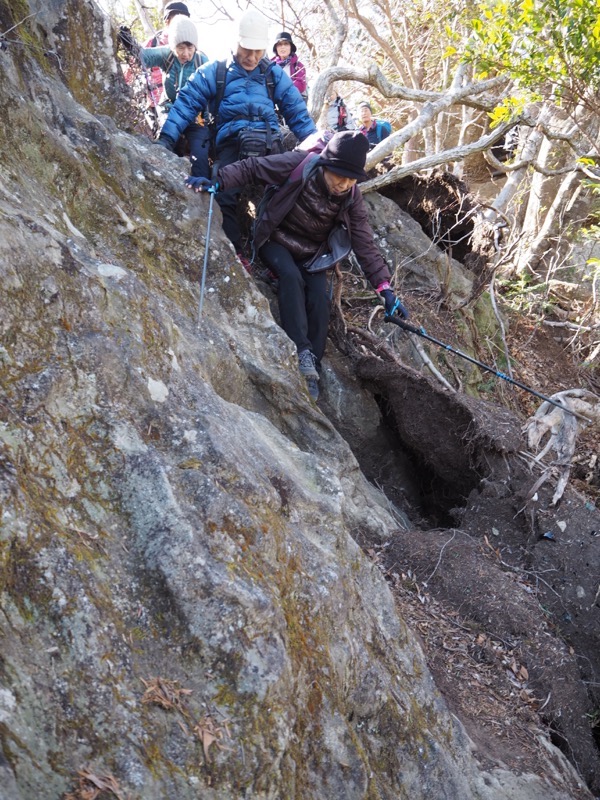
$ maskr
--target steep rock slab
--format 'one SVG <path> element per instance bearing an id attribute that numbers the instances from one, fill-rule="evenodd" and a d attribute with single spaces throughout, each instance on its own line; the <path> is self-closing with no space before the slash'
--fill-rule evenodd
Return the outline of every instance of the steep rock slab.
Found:
<path id="1" fill-rule="evenodd" d="M 391 535 L 394 525 L 384 497 L 366 482 L 346 444 L 309 401 L 299 379 L 291 347 L 219 232 L 215 233 L 204 318 L 197 325 L 197 273 L 206 203 L 182 191 L 183 164 L 85 111 L 62 86 L 78 78 L 69 61 L 43 76 L 29 54 L 0 53 L 8 123 L 2 132 L 2 317 L 0 453 L 2 470 L 1 599 L 2 654 L 0 680 L 3 790 L 11 800 L 41 796 L 55 798 L 88 778 L 147 800 L 162 798 L 300 797 L 465 798 L 568 798 L 579 785 L 558 753 L 552 779 L 479 767 L 469 741 L 436 692 L 417 642 L 398 617 L 386 584 L 353 541 L 352 534 Z M 56 35 L 63 24 L 88 26 L 89 49 L 100 59 L 106 44 L 105 24 L 92 3 L 56 3 L 28 31 L 33 37 Z M 0 3 L 2 22 L 18 23 L 8 5 Z"/>

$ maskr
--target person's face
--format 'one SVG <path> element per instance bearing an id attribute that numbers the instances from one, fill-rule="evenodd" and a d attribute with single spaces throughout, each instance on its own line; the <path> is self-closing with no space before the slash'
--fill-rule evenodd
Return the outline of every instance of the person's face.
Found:
<path id="1" fill-rule="evenodd" d="M 183 43 L 179 43 L 175 48 L 175 53 L 180 63 L 184 64 L 193 60 L 197 48 L 193 44 L 186 42 Z"/>
<path id="2" fill-rule="evenodd" d="M 372 118 L 372 114 L 368 107 L 364 106 L 360 108 L 360 119 L 362 124 L 366 127 L 370 125 Z"/>
<path id="3" fill-rule="evenodd" d="M 265 50 L 249 50 L 238 45 L 236 56 L 237 61 L 242 68 L 249 72 L 253 70 L 257 67 L 259 62 L 265 53 Z"/>
<path id="4" fill-rule="evenodd" d="M 290 55 L 291 51 L 291 45 L 287 40 L 283 40 L 278 42 L 276 46 L 276 52 L 278 56 L 282 59 L 286 59 Z"/>
<path id="5" fill-rule="evenodd" d="M 168 17 L 165 21 L 165 27 L 169 27 L 171 23 L 177 16 L 181 14 L 181 12 L 177 11 L 173 11 Z"/>
<path id="6" fill-rule="evenodd" d="M 338 196 L 348 192 L 357 181 L 356 179 L 340 175 L 326 168 L 323 168 L 323 176 L 329 192 L 333 195 Z"/>

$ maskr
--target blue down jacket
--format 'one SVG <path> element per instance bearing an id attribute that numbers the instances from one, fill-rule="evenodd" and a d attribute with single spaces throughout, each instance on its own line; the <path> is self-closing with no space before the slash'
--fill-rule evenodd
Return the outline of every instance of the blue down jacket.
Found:
<path id="1" fill-rule="evenodd" d="M 267 123 L 274 134 L 279 134 L 279 122 L 267 87 L 266 76 L 258 65 L 251 73 L 245 70 L 232 58 L 227 65 L 225 89 L 218 113 L 216 144 L 219 148 L 225 141 L 234 137 L 242 130 L 250 128 L 265 129 Z M 212 112 L 217 90 L 217 75 L 218 61 L 211 61 L 201 67 L 193 74 L 179 94 L 162 129 L 162 133 L 174 141 L 178 140 L 182 132 L 199 114 L 207 109 Z M 278 66 L 270 62 L 266 71 L 272 71 L 274 87 L 274 100 L 294 135 L 301 141 L 316 131 L 316 127 L 308 113 L 305 102 L 287 74 Z"/>

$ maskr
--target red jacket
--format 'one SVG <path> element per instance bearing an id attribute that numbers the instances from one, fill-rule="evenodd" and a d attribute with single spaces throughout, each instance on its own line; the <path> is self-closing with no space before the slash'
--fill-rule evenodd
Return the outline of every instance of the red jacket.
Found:
<path id="1" fill-rule="evenodd" d="M 254 235 L 254 246 L 257 251 L 266 241 L 293 207 L 303 186 L 302 178 L 292 181 L 287 180 L 294 169 L 307 158 L 307 152 L 296 150 L 291 152 L 263 157 L 253 157 L 233 163 L 219 170 L 217 179 L 224 191 L 250 184 L 269 186 L 279 186 L 257 223 Z M 353 250 L 364 273 L 375 290 L 382 282 L 390 280 L 390 273 L 382 256 L 373 239 L 373 233 L 368 220 L 367 210 L 358 186 L 354 190 L 353 201 L 342 211 L 341 220 L 346 226 L 350 235 Z"/>
<path id="2" fill-rule="evenodd" d="M 151 90 L 150 95 L 150 106 L 158 106 L 161 99 L 163 88 L 163 75 L 160 67 L 154 67 L 149 70 L 149 81 Z M 168 30 L 164 29 L 159 31 L 144 44 L 144 48 L 151 48 L 168 45 Z"/>

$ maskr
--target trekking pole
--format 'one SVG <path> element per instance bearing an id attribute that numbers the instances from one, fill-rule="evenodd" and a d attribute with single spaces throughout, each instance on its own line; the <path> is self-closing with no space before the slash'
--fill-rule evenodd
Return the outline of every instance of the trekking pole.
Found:
<path id="1" fill-rule="evenodd" d="M 211 223 L 212 219 L 214 198 L 216 191 L 213 187 L 208 190 L 210 195 L 205 242 L 205 253 L 202 273 L 199 306 L 198 323 L 199 325 L 202 313 L 205 287 L 206 276 L 209 252 L 209 244 Z"/>
<path id="2" fill-rule="evenodd" d="M 544 395 L 516 380 L 506 375 L 439 340 L 427 334 L 423 328 L 418 328 L 399 318 L 390 316 L 386 314 L 384 318 L 386 322 L 390 322 L 398 326 L 404 330 L 417 335 L 474 364 L 483 369 L 508 382 L 553 405 L 587 423 L 590 424 L 592 421 L 585 416 L 568 408 L 560 403 Z"/>
<path id="3" fill-rule="evenodd" d="M 208 191 L 210 195 L 206 234 L 205 239 L 205 251 L 202 275 L 199 308 L 198 323 L 199 325 L 202 313 L 205 285 L 209 251 L 210 232 L 213 210 L 214 197 L 218 189 L 218 185 L 213 185 Z M 216 160 L 213 164 L 211 174 L 214 182 L 220 165 Z"/>

